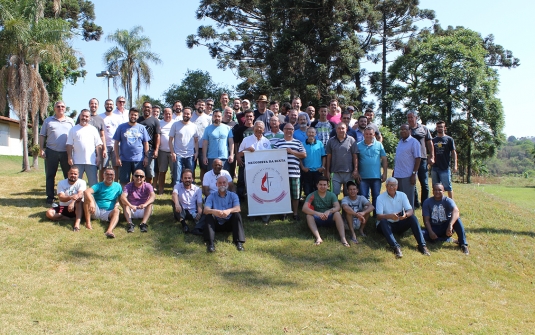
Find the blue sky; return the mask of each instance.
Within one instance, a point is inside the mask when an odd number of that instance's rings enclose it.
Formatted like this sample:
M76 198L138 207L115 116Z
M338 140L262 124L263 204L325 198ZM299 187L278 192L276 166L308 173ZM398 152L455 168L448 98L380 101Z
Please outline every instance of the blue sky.
M130 29L137 25L143 26L145 35L152 39L152 51L158 53L163 62L161 65L153 65L153 80L149 88L143 87L140 93L159 98L171 85L180 83L188 69L208 71L215 82L231 86L236 85L238 81L232 72L218 69L216 61L209 56L206 48L202 47L188 49L185 42L187 35L195 33L199 25L213 24L209 21L198 21L194 14L198 6L198 1L167 1L155 0L151 2L114 0L110 1L93 0L96 14L96 23L103 27L104 35L100 42L85 42L78 39L73 40L74 47L85 59L88 76L74 85L67 84L64 90L64 99L67 106L78 111L87 107L90 98L97 97L102 103L107 97L107 83L105 79L95 77L97 73L105 69L103 53L113 45L104 38L118 29ZM514 56L521 59L521 66L512 70L500 69L500 87L499 97L503 103L506 119L505 134L519 136L535 136L535 108L527 98L533 94L531 84L535 74L535 45L533 37L529 38L531 27L531 16L535 9L535 2L524 0L510 0L506 2L494 0L451 0L447 1L429 0L420 0L420 7L435 10L437 18L442 26L464 26L480 33L484 36L491 34L495 35L495 42L514 52ZM111 86L111 99L124 92L114 90Z

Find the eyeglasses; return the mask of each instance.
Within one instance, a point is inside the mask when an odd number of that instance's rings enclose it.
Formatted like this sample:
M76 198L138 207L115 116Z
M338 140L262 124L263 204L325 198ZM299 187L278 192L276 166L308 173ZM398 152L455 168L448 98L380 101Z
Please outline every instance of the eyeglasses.
M295 130L292 128L284 128L284 130L293 131Z
M142 175L134 175L134 177L139 178L143 178L146 176Z
M213 104L207 104L207 106L213 107L215 105Z
M65 106L63 105L58 105L54 107L58 108L65 108Z
M118 103L126 103L126 101L118 101Z

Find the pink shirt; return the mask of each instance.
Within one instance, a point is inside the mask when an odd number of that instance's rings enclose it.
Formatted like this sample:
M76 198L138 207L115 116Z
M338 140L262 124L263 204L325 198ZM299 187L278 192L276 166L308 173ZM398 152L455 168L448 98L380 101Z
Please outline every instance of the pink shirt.
M137 206L145 203L149 198L152 192L154 192L151 184L144 182L138 189L133 182L131 182L125 185L123 189L123 193L126 193L127 199L132 205Z
M332 116L331 114L327 113L327 120L328 120L336 124L337 124L341 122L341 113L337 113L336 115Z

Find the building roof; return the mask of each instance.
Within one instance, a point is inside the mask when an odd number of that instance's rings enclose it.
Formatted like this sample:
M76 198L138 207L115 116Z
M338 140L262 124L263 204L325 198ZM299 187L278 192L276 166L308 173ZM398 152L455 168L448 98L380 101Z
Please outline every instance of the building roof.
M8 117L2 116L0 116L0 121L4 121L13 123L18 125L19 124L19 120L13 119Z

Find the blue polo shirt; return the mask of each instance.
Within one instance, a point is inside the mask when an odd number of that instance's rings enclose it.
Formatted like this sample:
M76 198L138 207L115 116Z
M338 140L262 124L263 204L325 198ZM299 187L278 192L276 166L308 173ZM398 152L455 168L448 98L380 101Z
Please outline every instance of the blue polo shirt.
M394 169L394 178L406 178L411 177L414 169L415 160L421 157L420 144L416 139L409 135L405 140L401 139L398 143L396 150Z
M363 141L356 143L359 151L358 156L359 167L358 168L361 179L381 179L381 157L385 157L386 153L382 144L382 143L374 139L372 143L368 145Z
M313 143L307 143L307 140L303 143L307 156L303 160L303 165L308 168L312 171L316 171L322 167L322 157L325 157L326 155L325 149L322 142L315 139Z
M220 196L218 191L213 192L206 198L205 205L206 206L212 209L221 210L226 210L234 207L239 205L239 199L236 193L227 190L225 197ZM229 219L232 213L225 218L221 218L217 217L217 220L220 225L224 224Z

